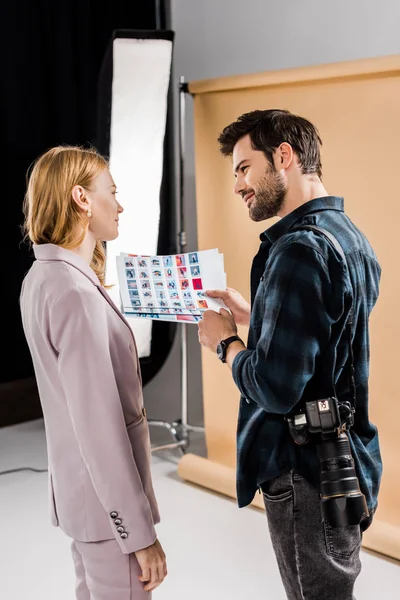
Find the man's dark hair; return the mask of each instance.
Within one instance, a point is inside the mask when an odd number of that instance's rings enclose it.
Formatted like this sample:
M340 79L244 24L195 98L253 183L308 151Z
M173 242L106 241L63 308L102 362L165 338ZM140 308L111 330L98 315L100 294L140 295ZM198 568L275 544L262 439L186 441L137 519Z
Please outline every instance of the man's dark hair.
M249 135L254 149L263 152L273 167L273 153L284 142L290 144L299 159L303 174L315 174L321 177L322 169L320 150L322 143L318 130L311 122L286 110L270 109L272 110L256 110L242 115L236 121L225 127L218 139L221 153L225 156L231 156L235 145L244 136Z

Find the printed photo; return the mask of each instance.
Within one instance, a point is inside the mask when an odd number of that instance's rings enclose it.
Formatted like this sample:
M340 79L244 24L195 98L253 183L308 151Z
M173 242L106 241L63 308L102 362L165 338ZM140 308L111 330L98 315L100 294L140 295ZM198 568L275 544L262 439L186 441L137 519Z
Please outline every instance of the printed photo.
M199 279L192 279L193 288L196 290L202 290L203 288L202 281L199 277Z
M184 292L183 295L184 299L187 299L192 300L192 297L191 292Z
M192 277L199 277L200 275L200 267L198 266L191 266L191 273Z
M128 289L137 289L137 281L133 280L128 280L127 285L128 285Z
M139 267L142 267L147 268L147 263L145 259L139 259L138 262Z
M198 301L198 305L200 308L207 309L208 307L208 305L206 301L204 300L200 300Z
M185 267L179 267L178 270L178 277L181 278L187 278L187 268Z
M134 267L134 264L133 259L129 258L125 258L125 266L126 268L133 267Z
M182 305L180 301L173 301L173 303L172 303L174 307L181 307Z
M156 258L151 259L151 263L153 267L160 266L160 259L156 257Z
M157 290L157 297L161 299L164 299L165 297L165 292L161 290Z
M163 259L164 265L165 267L169 267L172 266L172 257L170 256L164 256Z
M144 291L143 294L144 297L151 297L152 295L151 291L147 290L148 291Z
M164 288L164 284L163 281L155 281L154 284L155 287L158 288Z
M141 288L144 289L150 289L151 285L150 287L150 282L148 281L142 281L141 284Z
M153 277L160 277L158 278L162 277L162 273L161 270L153 270L152 273L153 273Z
M139 294L138 290L129 290L129 295L131 298L135 298L139 296Z
M165 273L167 278L172 278L174 277L173 270L171 269L166 269Z
M133 269L126 269L126 278L129 279L135 279L135 270Z
M186 262L185 260L185 256L183 255L177 255L176 258L176 263L177 267L185 266Z
M188 309L192 309L195 310L196 308L195 303L194 305L193 301L189 301L185 300L185 305Z
M180 288L183 290L188 289L189 287L189 280L185 279L181 279L183 280L179 280L180 284Z
M198 263L198 254L196 253L190 253L189 256L189 260L190 264L197 263Z
M146 306L149 307L154 307L154 303L152 302L146 302Z
M172 291L171 293L170 291L170 297L171 299L178 298L179 298L179 293L177 292Z
M174 280L171 280L170 282L169 280L167 285L168 289L176 289L176 284Z
M177 315L177 321L192 322L198 322L199 319L200 318L192 315Z
M131 305L134 306L140 306L141 302L139 301L141 300L131 299Z
M203 299L207 298L207 296L205 292L203 291L201 291L196 293L198 298Z
M146 271L140 271L140 275L139 273L140 278L148 278L149 276L148 272Z

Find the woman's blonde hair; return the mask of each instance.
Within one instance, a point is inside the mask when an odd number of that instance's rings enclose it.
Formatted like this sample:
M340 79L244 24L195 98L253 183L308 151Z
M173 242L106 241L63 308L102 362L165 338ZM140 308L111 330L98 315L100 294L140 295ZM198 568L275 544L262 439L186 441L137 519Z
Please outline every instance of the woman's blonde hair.
M36 160L27 176L27 190L23 206L25 219L24 226L26 236L35 244L39 245L49 243L58 245L68 249L74 249L81 244L85 236L88 224L88 215L80 209L72 197L72 190L74 186L79 185L88 190L93 180L108 166L107 160L94 149L87 149L76 146L58 146L47 151ZM105 282L105 250L102 242L98 239L94 251L91 266L103 286Z

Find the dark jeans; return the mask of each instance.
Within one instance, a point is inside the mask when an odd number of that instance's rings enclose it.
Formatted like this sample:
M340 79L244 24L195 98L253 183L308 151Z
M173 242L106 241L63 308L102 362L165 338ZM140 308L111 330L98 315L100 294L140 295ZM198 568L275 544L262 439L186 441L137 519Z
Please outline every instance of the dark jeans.
M299 475L292 472L278 477L262 485L270 535L288 600L355 600L353 593L354 583L361 570L361 565L359 556L362 536L360 525L343 528L333 528L321 519L319 492Z

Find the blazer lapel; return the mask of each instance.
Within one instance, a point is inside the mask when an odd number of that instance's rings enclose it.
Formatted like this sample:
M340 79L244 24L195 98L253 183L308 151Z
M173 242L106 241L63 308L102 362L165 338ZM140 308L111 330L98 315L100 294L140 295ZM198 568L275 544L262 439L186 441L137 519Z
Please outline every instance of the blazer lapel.
M128 322L111 298L104 287L99 284L97 286L100 292L118 315L126 325L129 329L135 342L133 332Z
M137 346L133 331L127 320L115 304L109 295L104 287L99 284L96 284L98 289L103 296L109 304L126 325L130 332L134 346L136 354L137 360L137 372L142 385L142 379L139 359Z

